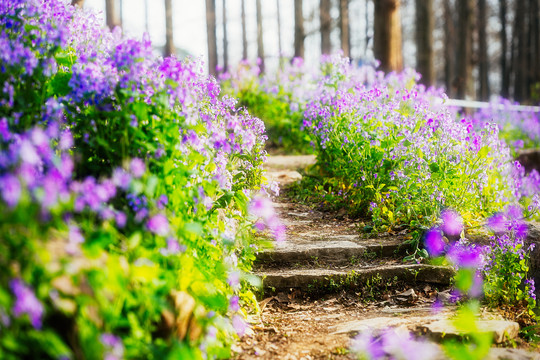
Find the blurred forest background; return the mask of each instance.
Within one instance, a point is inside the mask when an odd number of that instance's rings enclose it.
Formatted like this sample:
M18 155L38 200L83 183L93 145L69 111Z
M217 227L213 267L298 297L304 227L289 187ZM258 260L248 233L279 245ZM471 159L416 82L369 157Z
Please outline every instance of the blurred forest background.
M157 50L165 55L175 54L180 57L188 55L202 56L212 74L234 66L242 59L253 61L261 58L261 68L276 68L281 56L297 56L305 58L307 63L317 63L320 55L341 51L354 62L372 64L377 58L383 71L398 71L405 67L412 67L422 74L422 84L444 86L450 98L488 100L496 94L525 103L538 103L540 96L540 0L239 0L72 0L73 4L94 8L104 12L107 25L112 28L118 26L135 35L150 33ZM187 14L191 16L188 21L178 20ZM182 27L182 32L175 31L177 27Z

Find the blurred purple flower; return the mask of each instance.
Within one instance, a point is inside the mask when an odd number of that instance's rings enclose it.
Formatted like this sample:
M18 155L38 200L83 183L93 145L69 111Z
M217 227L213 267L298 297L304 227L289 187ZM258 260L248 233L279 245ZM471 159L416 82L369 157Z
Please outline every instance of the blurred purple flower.
M144 161L139 158L133 158L130 163L130 169L131 173L135 178L139 178L143 176L146 171L146 167Z
M229 301L229 310L233 312L236 312L240 310L239 301L239 297L236 295L232 295Z
M124 190L128 190L131 180L131 176L124 170L120 168L118 168L114 170L112 178L114 185Z
M425 235L424 243L427 250L430 256L434 257L438 256L443 253L446 244L445 243L442 234L440 230L436 228L429 230Z
M474 246L468 246L458 242L451 244L449 251L447 253L447 258L459 268L470 268L477 269L482 267L484 262L482 252L482 248Z
M242 337L245 333L248 327L248 326L244 319L239 315L235 315L232 320L232 324L234 329L238 336Z
M363 331L353 339L351 345L350 349L353 353L361 358L372 359L382 359L385 355L382 346L381 340L374 337L371 331Z
M126 224L127 220L127 217L125 213L121 211L117 211L115 215L115 219L117 227L122 228L124 228Z
M29 316L32 326L37 329L40 329L42 325L42 319L44 312L44 308L40 301L36 297L32 289L25 285L22 280L15 278L10 281L10 287L16 299L13 308L13 314L17 317L23 314L27 314Z
M8 206L12 208L17 205L21 196L22 190L19 180L15 175L8 174L0 178L0 190L2 193L2 197Z
M162 214L158 214L153 216L148 220L147 225L148 230L158 235L163 236L167 235L169 231L169 223L167 217Z
M507 230L507 221L506 216L502 213L497 213L487 219L486 224L486 226L492 230L493 232L498 233L503 232Z
M457 236L462 232L463 228L463 220L461 216L456 212L452 210L444 210L441 214L441 218L443 223L441 228L443 232L447 235L452 236Z
M239 287L240 283L240 273L237 271L234 271L230 272L228 277L227 282L231 287L235 289Z
M163 210L166 206L168 203L168 197L165 195L163 194L158 198L157 203L157 208L161 210Z
M124 346L120 337L114 335L109 333L104 333L101 337L101 342L105 348L104 356L104 360L120 360L124 358Z

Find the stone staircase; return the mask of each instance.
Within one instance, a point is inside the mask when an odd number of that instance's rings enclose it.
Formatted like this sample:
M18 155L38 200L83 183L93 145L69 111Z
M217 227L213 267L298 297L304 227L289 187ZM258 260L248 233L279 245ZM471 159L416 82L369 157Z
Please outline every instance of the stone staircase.
M460 336L449 320L457 308L451 304L435 314L432 307L436 300L447 303L451 297L449 290L455 271L448 267L403 261L404 256L413 249L409 246L407 233L377 236L362 234L356 223L349 220L344 213L331 214L303 205L294 203L283 195L274 201L276 209L287 227L287 241L270 250L259 252L255 266L255 274L261 277L264 291L260 318L252 319L253 331L244 336L235 349L237 359L351 359L348 349L351 337L367 329L374 330L392 327L401 327L436 342L448 335ZM298 169L312 164L315 160L312 156L282 156L268 158L268 177L284 185L302 179ZM483 331L492 333L495 344L509 344L518 336L519 324L499 318L496 314L484 314L480 325ZM540 355L521 349L494 349L490 354L490 359L540 359Z

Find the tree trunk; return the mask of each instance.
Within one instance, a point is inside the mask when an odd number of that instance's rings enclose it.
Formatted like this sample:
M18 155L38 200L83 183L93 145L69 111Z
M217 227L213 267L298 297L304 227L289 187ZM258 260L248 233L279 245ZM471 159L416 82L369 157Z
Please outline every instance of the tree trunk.
M341 47L344 56L350 58L351 54L350 47L351 47L350 40L350 35L349 12L349 0L339 0L340 12L339 23L340 33Z
M206 12L207 34L208 55L208 59L209 73L212 75L216 75L216 70L218 61L217 54L216 24L216 11L215 0L206 0Z
M392 71L401 71L403 67L402 52L402 41L400 15L400 4L401 0L378 0L374 2L375 6L374 41L374 53L376 58L381 62L380 66L382 70L387 72Z
M539 86L540 80L540 70L537 64L540 58L540 21L539 17L540 7L539 0L529 0L529 28L528 32L530 37L529 45L528 70L529 68L528 94L528 98L531 98L531 91L535 88ZM537 88L534 92L538 92ZM538 97L538 94L534 95Z
M166 36L166 40L164 52L164 56L166 57L174 55L176 52L174 44L173 33L173 19L172 0L165 0L165 8Z
M320 0L319 12L320 24L321 46L321 54L330 54L331 50L331 25L332 21L330 13L331 4L330 0Z
M72 0L71 4L74 6L80 6L78 7L83 8L84 4L84 1L86 0Z
M453 14L451 0L444 0L443 4L444 8L444 26L445 30L444 35L444 54L445 62L444 69L446 92L449 97L455 97L455 52L456 48L455 41L455 36L456 32L455 27L455 22Z
M120 13L119 9L119 5L117 0L106 0L105 5L106 3L106 24L111 30L118 26L122 27Z
M226 0L222 0L222 15L223 37L223 67L225 72L229 71L228 70L228 48L227 27L227 19L226 4Z
M247 38L246 21L245 4L245 0L241 0L241 16L242 36L242 60L246 60L248 56L247 52L248 50Z
M487 27L486 15L488 10L487 7L486 0L478 0L477 4L478 18L478 59L479 81L479 88L478 99L485 101L489 100L490 95L489 72L489 62L487 44L487 35L486 31Z
M507 0L499 0L499 18L501 26L500 40L501 44L501 55L500 59L501 73L501 96L508 98L510 93L510 74L507 61L508 57L508 46L507 23L506 19L507 13Z
M304 58L304 41L305 37L304 26L303 3L303 0L294 0L294 13L295 19L294 42L294 56Z
M263 34L262 17L262 13L261 0L256 0L256 7L257 29L257 55L260 62L259 68L260 66L261 73L264 72L265 66L265 60L264 47Z
M422 76L420 82L427 86L432 86L435 81L434 65L433 38L434 25L433 0L416 0L416 33L417 55L417 70Z
M456 96L461 99L465 99L467 97L474 97L474 85L472 75L472 56L473 28L474 0L457 0L456 4L458 17L458 40L456 54L456 63L457 67L456 72Z
M514 84L514 99L518 101L522 101L526 98L527 90L527 62L528 42L526 30L527 4L525 0L516 1L515 16L515 21L513 34L514 38L513 40L516 47L516 55L514 58L515 79Z
M280 0L276 0L277 17L277 21L278 41L278 48L280 60L281 63L281 58L283 55L282 50L282 46L281 27L281 19L280 4Z

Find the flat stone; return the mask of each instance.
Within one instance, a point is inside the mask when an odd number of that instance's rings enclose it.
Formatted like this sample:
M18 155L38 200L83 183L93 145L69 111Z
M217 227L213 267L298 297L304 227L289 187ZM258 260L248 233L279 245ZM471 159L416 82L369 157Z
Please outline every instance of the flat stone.
M371 280L375 277L385 280L391 280L395 279L411 283L431 283L445 285L449 285L453 278L455 271L450 267L419 264L406 265L380 266L365 268L353 268L344 270L322 269L283 269L265 271L256 274L263 277L263 283L264 287L274 289L277 291L285 291L292 288L304 291L311 291L319 293L325 293L348 288L354 289L363 285L369 280Z
M286 155L284 156L278 155L274 156L268 156L266 161L264 165L266 169L295 169L304 168L308 166L316 163L316 155Z
M282 245L278 245L275 249L261 252L257 256L257 262L264 264L283 264L292 265L298 263L307 262L315 259L336 264L342 264L350 262L353 257L362 257L366 252L366 247L360 245L356 243L348 241L320 241L308 243L297 243L290 241L286 241Z
M347 236L339 236L331 237L327 240L321 240L307 237L289 235L289 240L277 246L273 249L263 251L257 255L257 262L261 264L286 264L290 266L299 263L305 263L313 260L317 260L335 265L351 264L355 262L377 258L392 257L403 253L408 248L402 246L401 240L382 240L370 242L368 241L364 242L345 240L351 238ZM352 238L358 240L357 235Z
M540 353L532 353L522 349L504 348L492 348L488 355L487 360L540 360Z
M432 318L428 316L426 317L379 317L367 319L351 321L343 323L333 328L334 332L331 334L349 334L350 336L354 336L365 331L371 331L375 332L390 328L404 328L409 331L418 321L425 321Z
M480 331L493 334L493 340L495 344L500 344L517 337L520 329L519 324L515 322L506 320L478 320L477 325ZM461 331L457 330L450 319L442 319L440 320L419 326L419 330L426 334L432 339L436 341L441 341L445 339L458 338L465 334Z
M294 170L280 170L278 171L269 171L266 173L266 177L267 177L269 181L273 181L277 182L281 185L285 185L298 181L302 179L302 175L298 172Z

